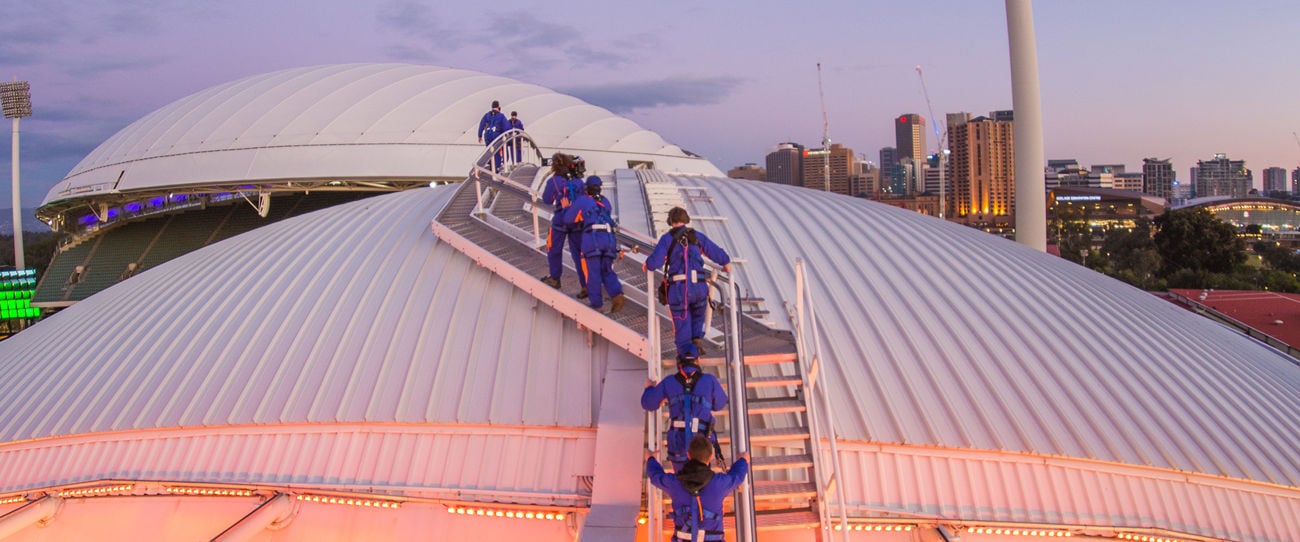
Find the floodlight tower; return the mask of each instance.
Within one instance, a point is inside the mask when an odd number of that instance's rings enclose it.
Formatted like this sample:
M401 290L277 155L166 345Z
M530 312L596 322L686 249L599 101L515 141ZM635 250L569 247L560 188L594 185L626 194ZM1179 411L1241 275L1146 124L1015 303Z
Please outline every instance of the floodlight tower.
M5 117L12 119L12 192L15 268L22 271L25 267L22 232L22 216L20 192L19 135L20 119L32 115L29 82L16 80L8 83L0 83L0 102Z

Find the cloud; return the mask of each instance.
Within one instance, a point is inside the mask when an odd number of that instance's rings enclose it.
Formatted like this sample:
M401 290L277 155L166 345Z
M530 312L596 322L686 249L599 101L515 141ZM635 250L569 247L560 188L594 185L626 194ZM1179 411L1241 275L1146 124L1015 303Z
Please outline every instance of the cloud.
M472 37L460 29L460 25L442 24L434 7L409 0L391 0L380 5L376 12L376 21L381 31L385 31L394 37L396 41L385 48L389 55L402 60L428 60L437 56L440 51L456 51L472 43Z
M16 2L11 5L6 4L5 17L0 18L0 36L4 36L4 46L0 48L0 65L19 66L26 66L38 64L50 55L50 51L61 42L75 33L71 30L72 22L68 16L69 10L65 2L52 0L49 2Z
M90 60L78 62L68 68L68 74L80 78L85 78L118 72L146 71L163 65L169 60L161 55L151 57L142 57L130 59Z
M741 78L722 76L717 77L662 79L664 80L572 87L557 90L576 96L590 103L604 107L615 113L627 113L638 109L686 105L705 105L718 103L733 92L745 81Z

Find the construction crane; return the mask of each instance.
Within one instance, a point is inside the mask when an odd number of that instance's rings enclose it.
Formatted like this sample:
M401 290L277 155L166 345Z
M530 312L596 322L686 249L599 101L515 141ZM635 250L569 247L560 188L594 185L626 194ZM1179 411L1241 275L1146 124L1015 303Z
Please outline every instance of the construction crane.
M823 126L822 149L825 154L823 158L824 185L822 190L830 192L830 144L828 123L828 119L826 110L823 85L821 64L818 61L817 65L819 96Z
M938 218L943 219L945 214L946 206L945 166L946 154L946 140L947 136L946 121L944 124L945 128L941 132L939 122L935 115L925 82L921 65L916 65L915 70L918 75L929 115L934 126L935 133L939 140L939 146L937 154L939 165L939 201Z

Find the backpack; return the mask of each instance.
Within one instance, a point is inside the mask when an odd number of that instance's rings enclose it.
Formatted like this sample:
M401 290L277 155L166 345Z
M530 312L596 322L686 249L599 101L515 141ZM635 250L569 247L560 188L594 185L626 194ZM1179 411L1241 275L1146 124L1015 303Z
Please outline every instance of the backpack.
M683 226L677 233L673 234L673 242L669 246L665 260L663 271L663 278L660 283L656 292L658 301L664 305L668 305L668 290L671 283L669 279L669 267L674 247L680 245L685 249L692 245L700 245L694 230L691 228Z
M580 197L585 194L585 182L580 178L567 177L561 190L561 196L568 200L570 206Z

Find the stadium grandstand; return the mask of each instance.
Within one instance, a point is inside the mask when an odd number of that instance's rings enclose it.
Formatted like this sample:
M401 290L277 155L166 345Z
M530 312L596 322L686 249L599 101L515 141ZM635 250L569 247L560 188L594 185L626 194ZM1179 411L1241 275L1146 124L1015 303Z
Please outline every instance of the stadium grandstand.
M1300 206L1294 201L1260 197L1236 198L1218 196L1191 200L1178 208L1204 208L1220 219L1242 229L1252 225L1259 226L1261 238L1292 248L1300 250Z
M727 179L716 173L644 167L644 154L611 152L593 171L604 179L628 255L616 264L630 302L619 314L601 314L575 298L571 267L558 290L540 282L549 212L536 201L546 148L528 132L526 158L495 173L491 151L480 149L456 183L396 191L290 216L140 270L0 343L0 540L406 540L416 538L559 541L663 540L673 536L663 497L644 482L643 448L660 448L665 419L635 404L645 382L672 370L671 319L650 293L658 277L640 270L647 248L663 231L665 210L685 206L696 227L730 251L733 271L719 274L703 363L732 394L717 428L726 458L753 452L753 479L729 499L726 514L733 541L997 542L1045 539L1164 542L1281 542L1300 539L1300 370L1297 360L1242 333L1091 270L974 229L863 199L780 185ZM152 243L147 233L130 233L135 247ZM292 107L311 111L317 92Z

